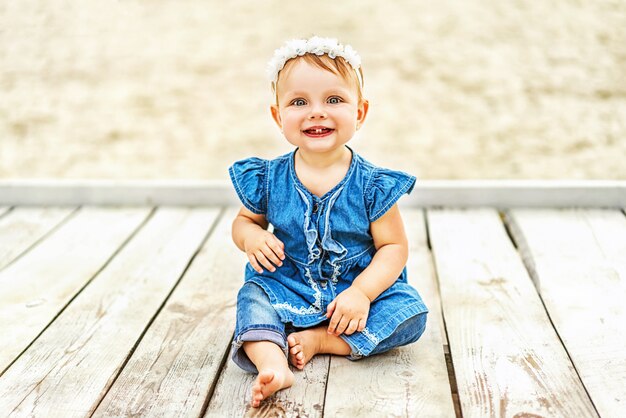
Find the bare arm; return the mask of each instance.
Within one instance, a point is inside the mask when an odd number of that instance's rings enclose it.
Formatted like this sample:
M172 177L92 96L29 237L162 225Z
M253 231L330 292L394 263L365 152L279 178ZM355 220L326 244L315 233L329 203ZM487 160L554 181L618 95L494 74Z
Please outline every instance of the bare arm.
M273 234L267 231L268 223L264 215L259 215L255 214L243 206L232 223L232 237L233 241L238 248L246 253L253 268L260 273L264 272L261 266L272 272L276 270L275 266L282 266L282 261L285 257L284 252L284 244Z
M232 227L232 238L236 246L241 250L245 252L244 242L246 237L255 232L262 230L266 230L268 226L268 223L264 215L257 215L246 208L242 206L239 212L233 222Z
M408 259L408 242L398 206L395 204L387 213L371 224L371 232L376 250L377 250L370 264L354 281L352 285L357 287L372 301L393 284L399 277Z

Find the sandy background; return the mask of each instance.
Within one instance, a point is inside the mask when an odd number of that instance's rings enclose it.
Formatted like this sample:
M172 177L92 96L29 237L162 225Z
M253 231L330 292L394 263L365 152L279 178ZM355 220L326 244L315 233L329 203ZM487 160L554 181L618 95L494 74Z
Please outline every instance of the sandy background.
M271 53L289 37L332 36L352 45L362 55L367 95L371 104L368 122L350 145L372 162L408 171L423 179L500 178L577 179L626 178L626 1L395 1L363 0L341 1L37 1L21 0L0 2L0 178L98 178L121 179L162 178L227 179L226 168L234 160L250 156L273 157L291 150L271 121L268 108L271 97L264 70Z

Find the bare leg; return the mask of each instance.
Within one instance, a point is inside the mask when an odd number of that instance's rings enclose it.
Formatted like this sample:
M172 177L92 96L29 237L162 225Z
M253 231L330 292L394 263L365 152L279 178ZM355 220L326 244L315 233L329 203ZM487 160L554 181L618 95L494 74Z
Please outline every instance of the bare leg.
M293 373L289 368L286 356L282 350L277 344L267 341L260 341L256 342L244 342L243 347L245 352L258 369L259 373L252 387L252 398L251 403L252 407L258 407L261 401L279 390L289 387L293 384L294 377Z
M351 353L351 348L341 337L326 333L327 326L321 326L293 333L288 336L289 349L289 362L295 367L302 370L314 355L323 353L328 354L347 355Z

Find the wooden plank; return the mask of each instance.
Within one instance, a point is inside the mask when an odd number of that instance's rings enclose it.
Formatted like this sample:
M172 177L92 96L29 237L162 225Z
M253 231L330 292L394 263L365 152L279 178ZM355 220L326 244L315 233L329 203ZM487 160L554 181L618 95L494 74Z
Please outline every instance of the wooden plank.
M206 243L196 257L163 309L148 330L137 348L95 413L94 417L117 416L135 416L176 417L200 416L208 393L217 379L222 360L227 352L234 328L236 313L235 307L237 292L242 282L241 275L247 257L232 242L230 235L232 222L238 210L233 208L226 212ZM227 396L227 402L233 402L233 397Z
M455 417L455 415L443 346L440 305L432 260L427 244L425 225L422 211L413 209L403 212L410 248L408 271L409 282L419 290L430 310L426 331L417 343L395 349L385 353L353 362L343 357L333 355L331 359L324 415L358 417L387 416Z
M18 207L5 216L0 218L0 271L4 268L52 230L64 219L68 217L76 208L24 208ZM0 207L0 216L3 211Z
M0 272L0 333L4 342L0 345L0 372L4 370L39 334L94 275L103 267L116 251L148 215L150 209L119 209L85 208L79 211L67 222L23 256Z
M405 225L406 232L410 247L409 259L407 265L409 281L419 292L429 309L429 322L437 321L440 330L432 333L435 340L440 340L446 351L448 343L443 317L441 314L441 303L433 258L432 253L429 247L426 221L423 210L419 209L404 209L402 215Z
M8 415L58 417L83 417L92 414L143 333L184 271L206 235L218 212L211 209L198 209L167 208L157 210L144 226L105 268L24 353L0 379L0 417Z
M490 209L476 210L434 210L428 212L429 229L439 278L441 297L463 416L598 416L550 322L537 293L520 259L508 237L497 212Z
M622 416L626 410L626 309L624 305L626 298L626 218L621 211L597 210L520 210L513 210L507 217L514 237L535 279L548 312L576 368L600 415L610 417Z
M250 406L251 399L250 392L256 374L246 373L230 360L233 351L230 351L227 363L221 375L204 417L208 418L241 417L307 417L311 418L324 416L322 411L324 400L329 361L330 355L320 355L315 357L301 370L290 367L295 375L294 384L289 388L278 392L264 400L258 409Z
M118 205L178 205L195 206L218 205L233 205L240 204L231 184L225 180L213 180L191 181L187 180L155 181L77 180L0 180L0 205ZM403 199L401 205L416 207L449 206L479 207L490 206L499 208L518 207L606 207L617 208L626 206L626 181L621 180L423 180L416 184L412 194Z

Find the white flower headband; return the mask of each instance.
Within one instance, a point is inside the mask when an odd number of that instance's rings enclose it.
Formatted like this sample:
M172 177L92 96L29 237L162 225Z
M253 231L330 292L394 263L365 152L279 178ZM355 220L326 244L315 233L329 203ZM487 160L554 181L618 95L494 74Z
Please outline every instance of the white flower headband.
M337 39L333 38L325 38L314 36L308 39L295 39L288 41L280 48L275 50L274 54L267 67L267 74L272 84L274 90L279 74L288 60L310 53L317 55L326 55L334 60L337 56L341 57L351 65L357 76L360 86L363 87L363 81L359 69L361 65L361 59L357 52L349 45L343 45L338 43Z

